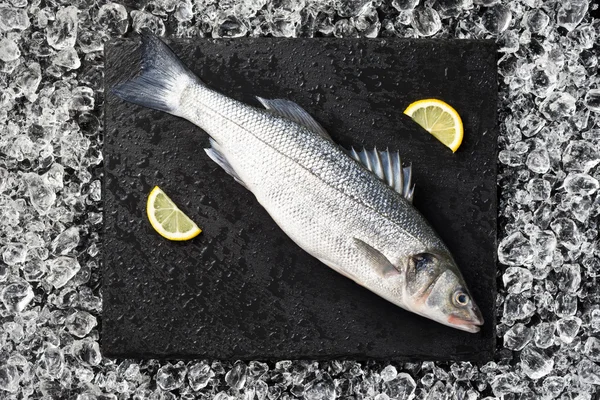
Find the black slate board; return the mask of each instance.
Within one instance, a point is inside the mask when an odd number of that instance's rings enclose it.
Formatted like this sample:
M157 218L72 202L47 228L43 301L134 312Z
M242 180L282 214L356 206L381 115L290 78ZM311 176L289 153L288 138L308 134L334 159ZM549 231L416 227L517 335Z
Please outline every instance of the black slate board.
M454 360L489 361L495 345L494 316L496 257L496 104L497 96L495 43L489 41L280 39L260 39L204 40L170 43L182 60L208 84L239 100L258 105L253 96L291 99L307 109L342 146L374 146L399 150L404 161L412 163L416 188L415 203L451 249L487 322L478 335L451 329L400 309L319 263L285 236L251 194L206 157L207 136L190 122L120 101L109 88L132 72L138 41L109 42L106 49L105 170L105 212L102 352L109 357L260 359L319 358ZM431 97L442 98L456 108L465 122L465 140L455 155L401 113L411 101ZM146 196L154 185L160 185L205 231L196 239L183 243L170 242L155 234L145 215Z

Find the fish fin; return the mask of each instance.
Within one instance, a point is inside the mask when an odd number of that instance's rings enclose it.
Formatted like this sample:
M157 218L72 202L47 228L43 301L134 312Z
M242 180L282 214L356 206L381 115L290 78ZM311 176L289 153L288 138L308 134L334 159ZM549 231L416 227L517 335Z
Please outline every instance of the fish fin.
M376 175L378 178L386 183L407 200L412 203L414 192L414 186L412 183L412 166L402 168L402 162L398 152L383 151L379 151L375 148L372 150L363 149L358 151L352 147L349 152L350 156Z
M304 109L294 102L283 99L265 99L257 96L256 97L265 108L272 111L281 116L292 121L304 126L310 130L319 134L323 137L329 140L332 140L330 136L324 128Z
M370 266L383 278L387 278L398 275L400 272L389 260L386 256L371 246L360 239L354 238L354 242L356 247L366 256L369 261Z
M135 77L116 85L112 90L117 96L126 101L143 106L177 115L181 97L185 88L192 83L202 83L199 79L189 70L166 44L155 35L146 31L142 33L141 58L139 69Z
M211 138L210 140L211 146L210 148L206 148L204 149L207 155L230 175L240 184L247 188L246 184L243 181L236 172L220 150L218 143Z

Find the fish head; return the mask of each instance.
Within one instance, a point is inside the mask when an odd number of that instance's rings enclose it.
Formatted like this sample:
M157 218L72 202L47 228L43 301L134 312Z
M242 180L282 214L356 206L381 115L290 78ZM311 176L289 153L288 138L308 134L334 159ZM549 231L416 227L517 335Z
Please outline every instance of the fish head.
M478 332L483 322L481 313L468 290L463 278L451 255L444 252L424 252L409 256L407 264L406 277L406 286L408 305L414 312L443 324L472 333Z

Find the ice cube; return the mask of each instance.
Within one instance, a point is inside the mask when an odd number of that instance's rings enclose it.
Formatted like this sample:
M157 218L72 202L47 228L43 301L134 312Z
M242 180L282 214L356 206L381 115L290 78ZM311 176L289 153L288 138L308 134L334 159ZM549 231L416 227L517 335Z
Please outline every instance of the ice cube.
M558 242L563 246L570 250L574 250L578 248L581 244L581 239L580 235L579 230L574 222L569 218L558 218L553 221L550 225L551 229L555 232Z
M565 170L570 171L579 171L587 173L593 168L600 163L600 154L595 146L589 142L580 140L576 140L569 142L562 155L562 160Z
M123 375L126 380L134 382L139 382L143 380L143 377L140 371L140 366L138 363L132 362L125 362L121 364L121 365L125 366Z
M581 381L585 383L589 383L595 385L600 385L600 366L593 362L585 358L583 358L579 363L577 367L577 376Z
M531 80L531 86L530 91L535 95L539 97L544 98L548 96L556 87L556 75L550 74L547 70L537 69L532 72L530 80ZM548 115L544 114L546 117Z
M28 173L23 176L23 181L27 184L30 200L33 206L38 212L43 215L47 213L56 200L56 194L47 181L37 174L33 173Z
M543 229L547 229L551 221L552 213L552 206L547 203L542 203L535 211L533 215L533 221L539 228ZM550 232L554 238L554 242L556 242L553 232ZM532 238L532 243L535 243L535 238ZM554 247L556 247L556 243L554 243ZM536 260L534 258L534 265Z
M165 32L165 26L163 20L159 17L146 12L144 11L134 10L130 12L132 19L132 26L135 31L139 33L144 29L147 29L151 32L158 36L163 36Z
M73 48L65 48L57 53L52 59L52 63L57 66L64 67L69 70L77 69L81 66L81 62L76 50Z
M596 362L600 362L600 339L590 335L586 341L584 347L583 354L591 360Z
M515 232L500 241L498 248L498 253L499 261L504 264L514 266L519 266L531 260L533 256L533 252L529 240L527 240L521 232Z
M475 376L478 372L478 368L473 366L470 362L460 362L451 364L450 369L452 374L456 379L458 381L471 381Z
M23 327L22 325L15 322L8 322L3 325L3 327L5 332L9 335L10 339L16 342L20 341L24 338L24 334ZM21 356L20 354L17 356Z
M63 181L64 177L64 167L60 164L55 162L46 173L42 176L45 180L54 190L58 190L64 187Z
M507 31L497 40L498 48L498 52L505 53L513 53L519 50L520 43L520 39L515 31Z
M50 271L45 280L57 289L66 285L75 275L81 268L77 259L71 257L61 256L49 261L48 265Z
M81 338L89 334L92 329L97 325L97 321L95 317L89 313L85 311L78 310L68 316L65 321L65 326L70 333L75 336Z
M5 38L0 41L0 60L7 62L15 61L20 57L21 53L18 46L14 41L10 39Z
M535 8L535 9L528 11L525 15L524 19L529 30L533 33L539 33L543 31L548 25L550 21L550 18L543 9Z
M487 31L493 34L498 34L504 32L510 25L512 18L512 13L509 8L503 5L499 4L489 8L483 15L482 18L482 23Z
M162 366L158 371L156 375L156 381L158 386L162 389L168 391L180 388L183 385L187 370L184 363L180 361L175 365L168 363Z
M103 33L108 36L118 35L122 35L127 31L128 25L128 17L126 8L120 4L109 2L110 3L103 4L99 9L96 18L96 23L103 28Z
M34 297L34 294L31 285L26 281L18 278L16 281L9 284L3 288L0 294L0 299L8 311L12 313L19 313L26 308Z
M569 36L572 38L574 47L578 49L591 49L597 41L596 40L596 32L593 26L587 25L577 27ZM586 80L585 71L582 65L578 63L570 63L566 66L568 66L570 72L581 76L581 79Z
M355 27L350 20L346 19L340 19L335 23L333 33L334 36L339 38L358 37L358 33Z
M531 379L538 379L547 375L551 372L554 365L554 360L545 354L543 351L532 346L525 347L520 355L521 365L524 373Z
M257 380L253 382L255 396L257 400L267 400L269 391L269 386L265 381L261 380Z
M582 322L580 318L573 316L569 316L561 319L557 321L557 332L560 338L563 342L568 344L573 342L580 328Z
M231 370L227 372L225 376L225 380L228 385L235 390L239 390L244 387L247 379L247 366L243 361L239 361L234 364Z
M509 395L513 393L522 393L526 386L526 382L515 373L513 372L509 372L496 375L491 379L490 384L493 394L499 398L503 398L504 396Z
M415 381L412 376L404 372L400 372L394 379L384 383L384 387L387 394L392 398L400 400L410 400L414 398L414 394L417 386Z
M260 378L264 376L269 370L269 368L268 364L258 361L250 361L248 367L248 375L253 378Z
M565 291L569 293L575 293L579 291L581 282L581 275L580 266L577 264L564 264L561 272L558 276L558 281L559 289Z
M540 105L540 110L547 119L552 121L571 116L575 113L576 107L576 99L571 94L564 92L552 92Z
M391 365L387 365L381 372L380 375L382 379L384 382L388 382L396 378L397 374L397 371L395 367Z
M591 195L595 193L598 189L600 185L597 179L591 176L586 173L569 173L565 179L562 186L569 194L582 195Z
M68 7L62 8L56 13L56 17L52 24L47 27L46 31L48 44L57 50L61 50L74 47L77 38L78 22L77 9L74 5Z
M203 362L198 363L190 367L188 374L188 380L191 388L195 391L201 390L207 386L211 378L212 378L216 375L212 370L209 365Z
M559 376L550 376L545 378L542 385L542 389L544 396L550 399L558 398L563 391L567 384L567 380L563 377Z
M19 390L19 384L21 379L21 375L16 367L12 365L0 365L0 390L2 390L11 393L17 393Z
M419 3L420 0L392 0L392 1L391 5L396 9L399 11L410 11L414 9Z
M21 269L24 278L29 282L40 281L44 275L47 271L47 268L45 262L41 260L31 260L26 263Z
M28 248L25 244L19 243L10 243L2 249L2 260L8 265L16 265L25 262L27 255Z
M323 373L315 379L307 383L304 388L303 396L305 400L334 400L336 397L335 390L335 386L333 380L328 373Z
M563 27L570 31L572 31L583 19L588 9L588 0L565 0L560 3L561 5L557 13L557 21L558 25Z
M588 90L584 98L584 105L591 111L595 113L600 113L600 89L592 89Z
M247 26L234 15L231 15L227 13L220 13L214 26L212 32L212 36L215 38L231 38L242 37L246 35L248 31ZM284 21L284 25L276 25L277 29L273 29L275 36L291 37L294 30L290 31L291 26Z
M13 74L13 82L11 83L11 87L14 91L16 97L25 96L31 101L35 99L34 95L41 81L41 70L40 65L36 62L29 63L20 65Z
M561 317L569 317L575 315L577 311L577 297L573 295L568 293L560 292L555 298L554 307L557 315Z
M533 277L532 273L528 269L520 267L508 267L503 275L503 282L505 287L509 293L520 293L531 290L532 287Z
M441 28L441 20L436 10L430 7L426 7L422 8L416 8L413 12L412 26L420 36L428 37L433 35L438 32Z
M333 4L339 16L344 18L356 16L360 14L364 8L369 6L371 2L370 0L345 0L341 1L337 1ZM293 1L291 2L294 3L294 7L285 7L294 9L297 8L302 8L301 2Z
M591 312L590 317L590 323L589 325L592 332L600 332L600 309L596 309Z
M82 361L87 364L92 366L96 366L100 364L102 357L100 352L99 345L97 341L90 338L85 338L85 339L77 341L73 344L74 354Z
M193 19L194 15L193 9L193 5L190 0L185 0L179 2L175 11L174 16L178 21L183 22L191 21Z
M507 331L504 335L504 347L514 351L518 351L523 349L533 338L533 330L521 323L517 323Z
M48 379L58 379L63 375L65 364L64 353L60 347L50 344L46 344L46 346L36 365L36 374L41 377Z
M523 159L522 155L516 152L509 150L504 149L500 151L498 155L499 161L504 164L513 167L519 166L523 164Z
M520 294L509 294L506 298L504 303L503 316L504 319L509 322L525 319L531 317L535 312L536 308L532 301L526 298Z
M531 180L527 185L527 189L530 195L532 200L536 201L537 200L546 200L550 198L551 190L551 183L541 178L535 178ZM529 163L530 159L528 157L528 164L529 168L533 170ZM538 165L535 167L539 167L539 163Z
M378 35L381 25L377 11L371 4L367 4L367 6L362 8L358 16L352 18L354 22L354 25L358 32L365 37L374 38Z
M65 230L55 237L55 238L52 242L51 247L52 251L56 254L63 255L67 254L77 247L80 239L79 234L79 229L76 227L72 227Z
M27 29L30 25L30 21L26 9L22 8L4 7L0 7L0 31L22 30Z
M93 380L95 375L92 369L88 367L81 366L77 366L75 370L74 375L80 382L85 383L89 383ZM76 400L80 400L80 398L85 399L85 397L80 394Z

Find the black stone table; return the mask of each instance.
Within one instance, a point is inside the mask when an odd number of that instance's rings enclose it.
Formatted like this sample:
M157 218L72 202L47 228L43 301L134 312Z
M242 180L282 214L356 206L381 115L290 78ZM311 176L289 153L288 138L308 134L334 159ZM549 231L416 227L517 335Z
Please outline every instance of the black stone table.
M451 249L486 320L481 333L471 334L446 327L396 307L316 261L285 236L251 194L211 161L202 149L208 146L207 135L190 123L166 114L122 102L109 89L120 79L130 74L136 62L137 41L108 43L106 51L105 168L104 197L105 216L102 351L109 357L125 357L250 359L335 358L408 360L490 360L494 349L497 197L496 192L496 106L497 96L495 44L488 41L391 40L263 39L201 40L171 43L175 51L206 83L237 99L257 105L254 96L292 99L311 113L341 146L374 146L399 150L404 161L413 165L416 186L415 203ZM465 140L455 155L401 113L414 100L438 97L453 105L464 119ZM205 231L199 237L184 243L168 242L153 231L145 215L146 194L157 184Z

